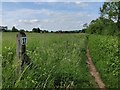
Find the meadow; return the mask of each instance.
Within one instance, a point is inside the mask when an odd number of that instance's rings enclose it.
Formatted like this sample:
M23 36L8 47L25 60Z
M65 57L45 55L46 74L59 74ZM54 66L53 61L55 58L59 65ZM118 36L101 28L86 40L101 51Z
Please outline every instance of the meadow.
M27 35L27 46L26 44L27 49L26 51L31 61L32 65L32 67L26 66L28 65L25 66L23 71L19 77L15 75L16 67L16 34L18 33L3 33L2 42L2 59L3 57L2 64L2 87L5 88L58 88L72 88L76 89L85 88L98 88L98 86L95 81L93 77L91 76L87 67L86 59L86 53L87 43L90 50L93 61L107 87L110 88L110 87L114 88L118 87L118 76L120 63L118 59L118 49L117 44L118 46L117 38L115 37L90 35L88 40L87 37L89 35L83 34L52 34L26 33Z
M94 80L90 74L87 68L86 63L86 35L82 34L43 34L31 33L27 33L27 54L30 58L33 64L32 68L25 68L23 73L19 76L21 77L16 78L15 73L16 65L15 61L16 53L16 33L3 33L3 43L2 48L3 48L2 52L3 56L2 66L3 68L2 72L3 78L2 76L3 82L3 88L13 87L26 88L53 88L57 87L64 88L93 88L91 87L97 88L97 86Z

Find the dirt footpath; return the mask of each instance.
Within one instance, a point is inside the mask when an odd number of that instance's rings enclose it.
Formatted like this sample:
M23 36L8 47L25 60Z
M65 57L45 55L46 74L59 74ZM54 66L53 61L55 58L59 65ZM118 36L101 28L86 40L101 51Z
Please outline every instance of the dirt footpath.
M100 77L99 72L97 72L96 68L93 63L91 58L90 55L89 49L87 49L87 65L91 74L94 78L96 82L101 90L107 90L105 86L105 85Z

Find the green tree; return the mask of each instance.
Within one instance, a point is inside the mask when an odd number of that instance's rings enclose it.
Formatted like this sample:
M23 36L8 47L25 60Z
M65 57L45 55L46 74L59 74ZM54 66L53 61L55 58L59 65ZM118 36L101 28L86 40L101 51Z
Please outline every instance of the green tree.
M120 33L120 29L119 31L120 27L120 1L118 2L104 2L104 3L103 5L100 9L101 16L97 19L96 20L92 20L88 27L86 31L87 33L96 34L112 35L119 35Z
M104 2L103 6L100 8L101 16L102 17L106 18L115 22L116 22L116 23L118 27L119 30L120 26L120 1L118 2Z
M32 32L41 33L43 31L38 28L34 28L33 27Z
M87 32L91 34L97 33L95 34L101 34L105 24L104 23L102 18L99 18L95 20L92 20L88 28L87 27Z
M18 29L15 28L15 26L12 27L12 32L18 32Z
M90 27L88 27L86 32L92 34L96 34L109 35L116 35L117 31L117 25L111 20L100 17L98 19L94 20L92 20L89 26Z

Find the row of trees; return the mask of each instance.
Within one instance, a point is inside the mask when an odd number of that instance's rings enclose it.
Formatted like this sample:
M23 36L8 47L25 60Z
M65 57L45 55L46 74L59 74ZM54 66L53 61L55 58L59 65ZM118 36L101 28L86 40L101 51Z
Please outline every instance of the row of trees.
M23 31L28 32L41 33L85 33L85 32L84 28L83 30L77 30L67 31L57 30L59 31L54 31L42 30L39 28L33 28L32 31L28 31L22 30L24 29L19 30L14 26L13 25L12 30L9 30L5 28L4 28L0 31L7 32L14 32Z
M86 27L86 31L84 32L88 33L93 34L98 34L113 35L119 35L120 33L120 1L118 2L104 2L103 6L100 8L100 17L95 20L92 20L90 24L87 26Z
M58 30L60 31L56 31L53 33L82 33L83 31L82 30L78 30L66 31Z
M0 31L5 32L16 32L20 31L16 28L15 27L14 25L12 28L12 30L8 30L8 27L6 26L0 26Z
M33 28L32 31L28 31L23 29L18 30L14 25L11 30L8 30L7 26L4 27L4 26L0 26L1 27L0 30L0 31L5 32L17 32L21 31L30 32L38 32L36 33L44 32L38 28ZM47 32L49 31L44 31Z
M33 27L32 32L41 33L77 33L84 32L84 30L78 30L66 31L59 30L57 31L50 31L50 32L47 30L41 30L38 28L34 28Z

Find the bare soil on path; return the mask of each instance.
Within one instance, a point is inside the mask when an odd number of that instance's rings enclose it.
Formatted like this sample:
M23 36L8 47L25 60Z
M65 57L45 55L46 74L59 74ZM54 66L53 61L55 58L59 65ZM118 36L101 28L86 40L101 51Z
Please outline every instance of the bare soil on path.
M101 90L107 90L105 86L105 85L100 77L99 73L96 69L95 65L94 65L90 56L90 52L88 48L87 49L87 66L90 72L90 74L94 77L95 81L98 85L100 89Z

